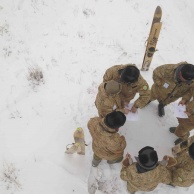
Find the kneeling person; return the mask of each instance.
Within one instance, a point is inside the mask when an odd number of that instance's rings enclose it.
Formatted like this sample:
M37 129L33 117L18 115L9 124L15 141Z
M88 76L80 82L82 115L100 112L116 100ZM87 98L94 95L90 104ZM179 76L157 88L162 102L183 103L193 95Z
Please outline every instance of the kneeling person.
M179 138L174 142L175 144L176 145L185 140L190 136L190 131L194 129L194 100L191 101L186 104L186 109L185 113L187 114L188 118L177 118L177 119L179 123L180 124L176 127L170 127L170 132L175 134Z
M122 85L119 83L113 80L110 81L101 83L99 87L98 88L98 93L96 97L95 104L97 108L99 116L102 117L104 117L109 113L115 110L118 111L122 112L125 114L126 114L130 111L128 110L130 109L124 108L124 104L122 102L120 95L120 93L122 89Z
M119 82L122 85L121 96L122 101L127 105L129 104L131 100L135 98L136 94L140 94L139 95L138 99L136 99L132 108L131 107L131 112L135 113L139 107L141 109L147 105L150 99L150 93L149 86L146 80L142 77L138 68L133 64L126 64L124 65L115 65L106 70L106 71L103 77L103 82L106 82L112 80Z
M158 164L158 159L157 152L152 147L146 146L139 151L139 155L140 156L136 157L137 162L133 162L130 166L128 161L127 165L124 164L127 164L123 162L123 167L122 167L120 176L122 180L127 181L127 188L129 192L134 194L137 191L151 191L155 189L159 183L170 184L171 182L171 172L165 167L159 163Z
M192 143L189 147L189 148L178 154L176 158L177 162L177 164L172 170L172 185L182 187L188 187L194 184L194 143Z

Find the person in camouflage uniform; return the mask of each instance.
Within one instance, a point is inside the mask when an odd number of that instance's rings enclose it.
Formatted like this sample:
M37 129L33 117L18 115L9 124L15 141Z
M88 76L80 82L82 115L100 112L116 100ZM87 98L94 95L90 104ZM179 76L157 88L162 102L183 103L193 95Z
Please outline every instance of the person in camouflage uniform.
M177 162L176 166L172 168L172 182L171 184L175 186L184 187L188 187L194 184L194 143L192 143L189 147L189 148L179 153L176 158Z
M120 93L122 89L122 85L119 83L113 80L107 82L103 82L98 88L98 93L96 97L95 104L98 110L98 113L100 117L105 117L106 115L114 110L120 111L125 114L126 114L130 111L128 110L130 109L124 108L124 104L123 104L119 94L121 94Z
M131 108L131 112L135 113L137 110L137 108L141 108L145 107L148 103L150 99L150 93L149 86L148 84L140 74L139 69L133 64L128 64L124 65L117 65L113 66L106 70L106 71L103 77L103 82L108 82L106 81L114 80L122 84L121 98L125 105L128 105L130 101L134 98L137 93L139 93L139 97L134 103L133 107Z
M180 62L182 63L174 64L168 64L162 65L156 68L153 72L153 78L154 84L152 85L151 92L151 97L150 101L156 100L156 98L159 102L158 109L158 115L161 116L165 116L164 107L165 106L170 103L175 101L181 97L182 97L182 102L181 100L180 104L187 102L190 98L189 91L193 83L194 75L194 65L190 64L186 62Z
M194 100L191 101L186 104L186 111L185 113L187 114L188 118L177 118L177 119L179 123L180 124L176 127L172 127L169 129L171 133L173 133L178 137L179 137L175 142L175 144L177 144L185 140L189 137L190 133L189 133L193 128L194 130Z
M110 164L114 163L121 162L123 158L123 153L126 146L125 136L120 136L118 132L118 128L124 125L125 121L126 121L126 117L122 112L118 111L114 111L108 114L107 114L105 118L95 117L90 119L88 123L88 128L92 137L92 147L94 154L92 164L93 168L94 167L98 166L102 159L106 160Z
M159 183L170 184L172 180L172 176L170 171L165 167L158 162L158 158L157 153L152 147L146 146L139 151L139 153L138 157L136 157L137 162L132 163L132 164L123 161L123 165L121 171L120 176L122 180L127 181L127 188L130 193L133 194L137 191L144 191L146 192L151 191L155 189Z

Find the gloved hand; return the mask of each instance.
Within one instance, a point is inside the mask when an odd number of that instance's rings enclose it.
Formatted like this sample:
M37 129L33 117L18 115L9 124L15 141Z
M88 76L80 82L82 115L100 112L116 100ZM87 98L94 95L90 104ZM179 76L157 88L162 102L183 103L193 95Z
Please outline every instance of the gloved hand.
M133 163L133 161L130 154L128 152L125 157L125 158L122 163L123 165L123 166L127 167Z
M163 158L164 159L160 162L163 166L170 167L168 168L175 166L177 164L177 160L174 158L170 156L165 155Z

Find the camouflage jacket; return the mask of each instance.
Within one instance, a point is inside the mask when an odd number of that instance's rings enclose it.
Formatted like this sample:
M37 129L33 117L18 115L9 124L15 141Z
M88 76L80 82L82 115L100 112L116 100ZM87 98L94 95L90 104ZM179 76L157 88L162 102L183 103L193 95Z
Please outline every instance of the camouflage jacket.
M126 144L125 138L124 136L120 136L119 133L110 133L113 129L112 129L108 127L104 124L104 119L103 119L99 117L93 117L95 118L91 118L88 123L88 128L92 137L92 147L93 151L96 155L102 159L109 160L115 160L123 156L124 148L125 150ZM106 132L109 131L111 131L110 132Z
M120 111L124 113L125 113L124 109L124 105L123 107L121 99L119 95L120 94L112 95L107 95L107 94L104 88L104 84L106 84L106 82L104 82L99 86L98 91L98 95L97 93L95 104L98 110L98 113L100 117L105 117L106 115L114 110Z
M175 74L176 69L184 63L187 63L185 62L180 62L182 63L174 64L168 64L162 65L156 68L153 72L153 78L154 84L156 84L158 89L157 90L158 94L159 92L159 96L164 96L161 98L165 99L164 102L166 105L169 97L171 100L170 99L171 103L173 100L171 99L177 99L181 97L183 97L182 99L186 101L186 102L190 99L191 95L190 92L191 86L193 86L194 85L193 80L191 83L183 82L178 82L176 79L176 72ZM166 100L166 104L165 102Z
M172 184L176 186L184 187L188 187L192 185L194 182L194 160L191 159L188 153L188 150L186 150L178 154L177 158L176 156L177 161L177 165L175 167L172 171Z
M154 169L150 171L143 173L138 173L136 167L136 162L135 162L127 167L123 166L121 172L120 176L122 180L127 181L127 185L128 191L132 193L138 191L151 191L155 189L159 183L170 184L172 180L172 176L170 171L165 167L160 164Z
M139 98L135 101L134 105L139 108L143 108L148 102L150 99L150 92L148 83L144 80L144 78L140 75L137 82L130 84L120 82L120 74L119 72L123 69L128 66L136 66L133 64L128 64L124 65L117 65L113 66L106 70L105 75L104 73L103 80L104 82L112 80L114 80L121 83L122 84L122 88L121 95L122 100L128 102L134 98L137 93L139 93Z

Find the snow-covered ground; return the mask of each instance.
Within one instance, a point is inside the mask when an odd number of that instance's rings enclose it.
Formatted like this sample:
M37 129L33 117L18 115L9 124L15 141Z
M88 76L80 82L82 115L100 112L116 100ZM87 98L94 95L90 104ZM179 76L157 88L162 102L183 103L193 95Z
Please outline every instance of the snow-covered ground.
M88 186L94 178L98 178L98 189L96 193L111 194L127 193L126 183L119 179L121 164L108 165L104 160L97 169L91 167L92 154L91 143L91 137L87 128L89 118L96 116L97 112L94 103L98 85L102 82L102 77L106 69L113 65L118 64L134 63L141 69L145 48L145 44L150 28L154 11L157 6L161 6L163 13L162 19L163 25L157 47L159 51L155 53L150 70L141 73L151 86L152 82L152 72L155 67L168 63L176 63L183 61L194 63L193 53L194 49L194 2L190 0L108 0L0 0L0 7L0 131L0 194L71 194L75 193L82 194L88 194ZM168 132L168 128L177 125L177 121L174 116L172 105L166 106L166 115L162 118L157 117L157 102L152 102L149 106L139 111L139 121L128 122L121 128L120 133L125 135L127 142L125 153L129 152L134 157L143 146L149 145L154 147L157 151L160 159L166 154L171 155L171 148L176 137ZM65 155L66 145L73 142L73 132L78 126L84 129L87 146L85 155ZM194 186L187 188L174 188L160 184L151 194L193 194ZM40 80L38 86L29 76L33 69L39 69L43 74L43 80ZM136 192L142 194L145 192Z

